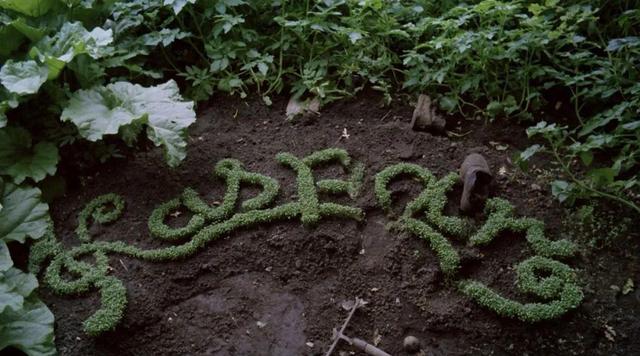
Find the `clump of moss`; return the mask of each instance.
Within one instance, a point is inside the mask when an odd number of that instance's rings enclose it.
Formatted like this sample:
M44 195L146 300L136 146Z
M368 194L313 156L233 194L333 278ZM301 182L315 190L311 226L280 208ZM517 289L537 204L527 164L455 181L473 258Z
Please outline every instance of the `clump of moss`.
M126 289L122 282L116 278L111 276L107 276L96 281L95 286L100 290L100 296L101 306L94 314L84 321L83 326L86 333L91 336L97 336L107 331L114 330L124 315L127 303Z
M224 159L217 163L215 169L215 174L224 180L227 188L221 205L214 207L209 206L205 201L201 199L196 191L190 188L185 189L182 195L182 202L188 210L196 214L200 214L208 222L217 222L230 217L234 212L239 196L241 184L259 186L262 190L257 196L245 201L241 205L241 210L246 211L255 210L264 208L273 202L279 191L279 185L277 181L271 178L261 174L245 171L241 162L234 159Z
M82 241L87 242L91 240L91 238L88 230L89 224L89 220L93 219L94 223L103 224L112 223L120 217L124 209L124 200L116 194L110 193L98 197L94 199L88 204L85 207L78 216L78 225L76 229L76 236ZM109 205L113 205L111 209L109 209Z
M280 153L275 157L280 163L293 169L297 174L298 198L302 211L302 223L307 226L317 224L323 213L338 216L343 216L360 220L363 216L361 209L353 208L331 203L320 203L317 193L330 193L334 194L345 193L351 196L356 196L361 185L361 180L363 176L363 168L356 165L353 170L349 181L330 179L321 180L316 183L311 170L316 167L334 162L340 163L343 167L348 169L351 165L351 160L347 152L341 149L331 148L315 152L304 158L300 159L289 153Z
M47 229L44 236L33 244L30 249L28 267L29 272L37 275L40 271L41 267L44 263L44 262L53 257L62 253L63 249L62 245L56 240L53 223L50 219L48 223Z
M447 198L446 194L450 191L459 179L458 173L451 173L436 182L435 178L418 197L408 204L404 216L411 216L424 211L426 220L443 232L452 236L463 237L468 233L471 226L468 222L461 218L454 216L448 216L444 215L444 210L447 202Z
M568 266L560 262L541 256L534 256L516 265L517 279L517 285L523 293L529 293L550 301L546 303L521 303L503 297L479 281L467 280L459 282L459 287L461 291L481 305L490 309L503 316L517 318L526 322L536 322L556 318L578 307L584 297L581 288L577 285L574 271ZM550 274L545 277L538 277L538 272L546 272Z
M416 179L425 189L434 178L432 174L427 170L419 165L408 163L399 163L388 167L376 175L375 180L375 192L378 202L385 211L389 214L391 213L391 207L392 203L391 192L388 188L390 182L395 179L401 176L409 176Z
M304 225L315 225L320 220L319 207L319 201L312 172L310 166L306 164L300 159L289 153L281 153L276 156L276 158L280 163L289 167L294 170L297 174L298 201L300 202L301 211L302 215L301 220Z
M148 261L159 262L186 258L198 252L210 242L237 230L260 224L299 218L305 226L314 224L323 218L335 217L359 220L363 218L362 209L330 202L319 202L318 193L345 194L355 198L362 184L364 168L353 163L345 150L329 149L316 152L302 159L288 153L278 154L277 160L297 172L298 200L271 208L267 208L276 198L279 188L278 181L260 174L246 171L239 161L230 159L222 160L216 165L215 173L226 182L226 190L222 204L215 207L210 206L193 190L188 188L178 197L160 205L151 213L148 224L152 236L171 241L190 238L179 245L147 250L123 242L91 241L88 228L90 220L103 224L115 221L124 210L124 199L112 194L97 197L79 213L77 233L81 244L67 250L57 241L51 224L46 236L32 247L30 258L30 270L36 274L47 260L51 261L44 274L44 281L54 291L63 295L85 293L92 289L100 291L101 307L83 323L88 335L96 335L114 328L122 318L127 303L126 288L115 276L109 276L109 254L120 254ZM518 280L517 285L523 291L551 301L544 303L532 303L524 304L504 298L478 281L462 281L459 285L463 293L502 315L516 317L526 321L537 321L555 317L577 306L582 299L582 292L575 282L575 275L567 265L546 258L552 256L569 256L573 251L572 245L566 241L548 241L544 235L544 224L534 219L517 219L513 217L513 207L502 199L492 199L487 202L488 221L470 240L471 244L481 245L488 243L504 230L525 231L527 239L538 255L517 265ZM460 256L443 234L466 237L469 224L461 218L443 215L447 193L457 181L457 175L452 173L437 182L429 171L417 165L403 163L386 168L376 176L375 187L378 202L390 212L391 194L388 188L390 181L401 175L410 176L420 181L425 190L408 205L394 226L425 239L438 256L442 270L448 277L454 277L460 266ZM313 167L338 162L349 174L349 180L327 179L316 182L313 176ZM182 207L194 215L184 227L172 228L164 222L170 213ZM262 190L258 195L239 204L240 189L242 185L258 185ZM551 273L547 277L537 278L539 271ZM93 263L85 262L84 257L93 257ZM67 274L76 278L69 280L62 277Z
M165 224L165 219L174 211L182 206L183 204L180 198L176 198L162 204L155 209L150 216L148 222L148 228L152 236L156 237L163 240L174 241L190 236L198 232L205 225L206 221L202 215L198 214L194 214L187 224L188 225L178 228L173 228Z
M404 217L400 221L403 229L414 234L419 237L426 240L435 252L439 260L440 267L445 274L450 276L455 274L458 270L460 266L460 257L449 241L442 235L425 223L417 219Z
M567 257L575 254L575 246L571 241L565 240L560 240L552 241L546 238L544 232L544 224L536 219L524 218L519 219L514 217L514 208L508 201L498 198L493 198L486 201L485 212L488 216L487 220L483 226L469 239L471 245L484 245L489 243L499 235L502 231L526 232L526 239L536 254L548 257Z

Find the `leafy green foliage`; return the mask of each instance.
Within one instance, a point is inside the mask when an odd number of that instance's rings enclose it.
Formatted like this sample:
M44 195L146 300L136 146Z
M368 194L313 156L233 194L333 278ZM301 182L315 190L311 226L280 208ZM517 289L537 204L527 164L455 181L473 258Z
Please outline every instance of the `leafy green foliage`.
M8 127L0 131L0 175L6 175L12 177L14 182L18 184L22 183L26 178L30 178L37 182L42 180L48 175L53 175L56 171L56 167L59 159L57 147L49 142L40 142L33 145L29 132L21 128Z
M6 243L11 241L24 242L27 236L37 240L46 233L48 206L40 202L39 197L40 193L37 189L21 188L10 183L5 185L0 178L0 236L0 350L11 346L23 351L28 355L55 355L53 328L53 315L45 305L35 296L34 291L38 285L35 275L25 273L14 267L8 248Z
M26 238L39 239L45 234L48 222L48 206L40 201L40 191L36 188L28 188L17 186L11 183L6 183L4 187L0 203L2 207L0 211L0 241L4 243L12 241L24 243Z
M150 84L163 77L163 73L141 67L139 58L148 55L151 49L188 37L190 33L176 29L162 29L126 36L128 30L143 23L132 10L162 9L165 5L180 9L192 1L165 2L151 1L132 2L125 4L114 2L50 1L0 2L0 15L0 36L13 37L13 45L3 53L3 62L0 68L0 134L4 138L0 147L0 174L11 176L16 184L29 178L37 182L49 174L54 174L58 159L57 148L52 144L63 145L83 137L93 142L101 141L105 135L119 134L131 146L144 130L153 144L164 147L166 159L170 166L176 166L186 155L185 129L195 120L193 104L182 100L176 83L170 80L158 85L139 85L126 81L136 79L141 73L152 80L142 79ZM70 132L59 121L69 121L75 123L78 133ZM14 110L28 105L27 115L13 115ZM20 132L26 127L30 132Z
M601 197L614 200L640 213L640 205L634 202L633 198L638 186L638 175L632 172L637 164L636 156L640 153L640 130L635 133L617 135L613 134L597 134L591 135L583 142L573 140L568 128L541 121L535 126L528 129L527 133L530 137L537 136L543 137L548 143L546 150L557 160L567 180L555 180L552 184L552 193L560 202L567 201L572 203L579 198ZM592 165L594 152L605 152L619 144L624 144L623 150L610 167ZM585 170L586 172L580 178L575 170ZM521 157L522 162L528 159L523 153ZM574 141L570 145L568 141Z
M0 3L0 8L9 9L30 16L40 16L46 14L56 1L54 0L2 0Z
M97 27L90 32L86 30L80 22L66 22L54 36L46 36L42 39L30 50L29 54L32 58L36 58L48 67L48 79L56 79L67 63L70 63L77 55L86 54L94 59L98 59L109 53L109 49L108 45L113 41L111 30L107 30Z
M33 292L38 284L35 276L24 273L13 267L0 272L0 319L0 350L10 346L14 347L31 356L50 355L55 355L53 328L54 316L45 305L34 296Z
M172 166L177 166L186 155L185 129L195 121L195 115L192 102L186 102L182 100L177 85L173 80L164 84L147 88L126 82L117 82L104 87L97 87L87 90L80 90L72 95L67 106L63 111L61 117L63 121L72 121L78 128L80 135L91 141L98 141L108 134L115 134L123 130L124 140L131 141L130 130L136 130L144 123L147 127L147 136L158 146L163 146L167 161Z
M11 92L22 95L27 94L32 94L37 93L40 87L47 79L48 75L48 71L47 67L41 66L35 61L31 60L22 62L15 62L9 59L2 67L0 71L0 83Z

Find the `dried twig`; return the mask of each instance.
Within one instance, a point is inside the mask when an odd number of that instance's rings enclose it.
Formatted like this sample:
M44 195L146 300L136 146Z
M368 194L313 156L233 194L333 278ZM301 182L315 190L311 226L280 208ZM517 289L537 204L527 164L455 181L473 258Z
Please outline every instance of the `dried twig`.
M342 335L355 312L359 307L365 304L363 300L357 297L356 297L355 301L348 316L338 332L337 331L337 335ZM325 355L325 356L329 356L332 354L340 339L340 337L334 337L334 340L331 346Z

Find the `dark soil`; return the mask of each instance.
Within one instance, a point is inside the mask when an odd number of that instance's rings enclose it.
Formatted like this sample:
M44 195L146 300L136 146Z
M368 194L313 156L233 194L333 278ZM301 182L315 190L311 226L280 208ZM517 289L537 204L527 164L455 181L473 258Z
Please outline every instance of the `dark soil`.
M225 187L211 175L216 161L229 157L241 160L249 170L272 176L281 182L280 203L291 199L296 190L293 172L279 165L273 156L286 150L300 157L327 147L343 147L356 159L366 164L367 172L363 195L351 204L365 209L365 223L326 219L313 229L304 228L298 220L244 230L216 241L191 258L171 263L150 263L116 255L111 256L112 273L127 286L129 303L124 319L115 331L93 339L82 332L82 322L100 305L97 293L75 297L57 297L44 287L40 293L56 317L56 343L62 355L321 355L331 343L332 329L341 325L347 314L340 304L357 296L369 302L354 315L346 334L373 342L392 355L403 355L402 339L409 334L420 338L425 354L442 355L477 354L554 354L640 355L640 288L624 295L619 290L628 278L640 281L639 249L637 231L614 246L594 252L585 249L568 263L579 270L585 292L584 304L560 319L531 325L497 316L462 295L440 272L437 258L423 240L384 229L389 220L376 205L373 193L373 176L388 165L402 161L421 164L440 177L457 169L470 149L482 151L495 173L503 166L507 174L497 176L493 194L508 199L517 206L518 213L546 221L550 237L563 232L563 211L552 199L544 183L517 173L509 158L516 148L527 147L522 128L512 125L492 125L449 118L448 128L468 135L453 139L410 130L412 107L399 102L380 108L378 96L362 95L356 99L337 103L324 108L321 115L285 121L286 99L276 100L271 108L256 100L243 101L226 97L211 101L190 131L189 156L180 168L173 171L167 168L158 149L100 166L92 175L73 178L65 196L51 205L58 236L67 244L73 243L77 213L94 197L110 192L123 195L127 204L124 216L112 225L96 230L98 239L119 240L145 247L161 246L148 235L147 218L155 206L177 196L186 187L193 187L213 201L220 198ZM510 297L527 300L515 290L513 264L532 254L521 235L503 236L492 245L476 251L454 242L464 257L462 274L478 278ZM407 180L393 185L402 200L417 193L416 186ZM335 354L360 354L343 342ZM459 187L451 200L454 211L460 191ZM505 150L496 150L496 143L510 146ZM346 127L349 138L339 138Z

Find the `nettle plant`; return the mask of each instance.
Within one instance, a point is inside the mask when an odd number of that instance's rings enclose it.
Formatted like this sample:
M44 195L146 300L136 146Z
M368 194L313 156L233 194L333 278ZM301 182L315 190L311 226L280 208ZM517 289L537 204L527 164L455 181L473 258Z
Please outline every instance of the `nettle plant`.
M126 287L116 276L109 274L109 255L117 254L152 262L162 262L186 258L205 248L211 242L236 230L258 225L298 219L307 227L317 226L325 218L342 218L357 221L364 220L364 212L360 208L328 201L319 197L343 196L355 199L361 191L364 168L343 150L330 148L300 158L288 153L279 153L275 160L297 173L297 199L274 206L280 184L271 177L246 170L240 161L232 159L221 160L215 167L215 175L225 182L226 190L221 205L210 205L198 192L188 188L178 197L160 205L149 215L148 228L151 237L167 242L169 246L147 250L121 241L95 241L90 234L89 224L110 224L124 213L125 203L122 197L112 194L97 197L80 212L76 232L78 243L67 247L57 239L50 223L45 237L35 244L31 250L29 268L32 273L43 273L44 283L58 294L65 295L99 291L101 303L99 309L84 322L84 330L91 336L115 329L123 317L127 306ZM517 318L526 322L536 322L555 318L578 307L583 298L575 273L569 266L558 260L574 255L575 246L567 240L550 240L545 237L543 222L529 218L516 218L513 205L497 197L488 201L486 207L487 221L474 233L471 222L459 217L443 215L447 194L460 178L454 172L437 181L429 170L417 165L402 163L386 168L375 177L375 192L380 205L392 216L392 193L388 187L392 181L403 178L414 178L424 188L418 197L409 203L395 223L400 229L426 240L439 258L442 271L465 295L502 316ZM458 253L447 237L467 239L469 244L480 246L488 244L506 230L524 234L535 255L516 265L517 285L522 293L531 294L539 298L540 302L523 303L504 297L480 281L461 279L458 274L461 262ZM314 169L326 165L339 165L347 178L315 180ZM167 220L177 210L187 210L192 216L183 226L168 225ZM246 185L258 186L259 194L240 202L240 190ZM84 257L93 256L92 263ZM74 278L65 278L70 273Z

